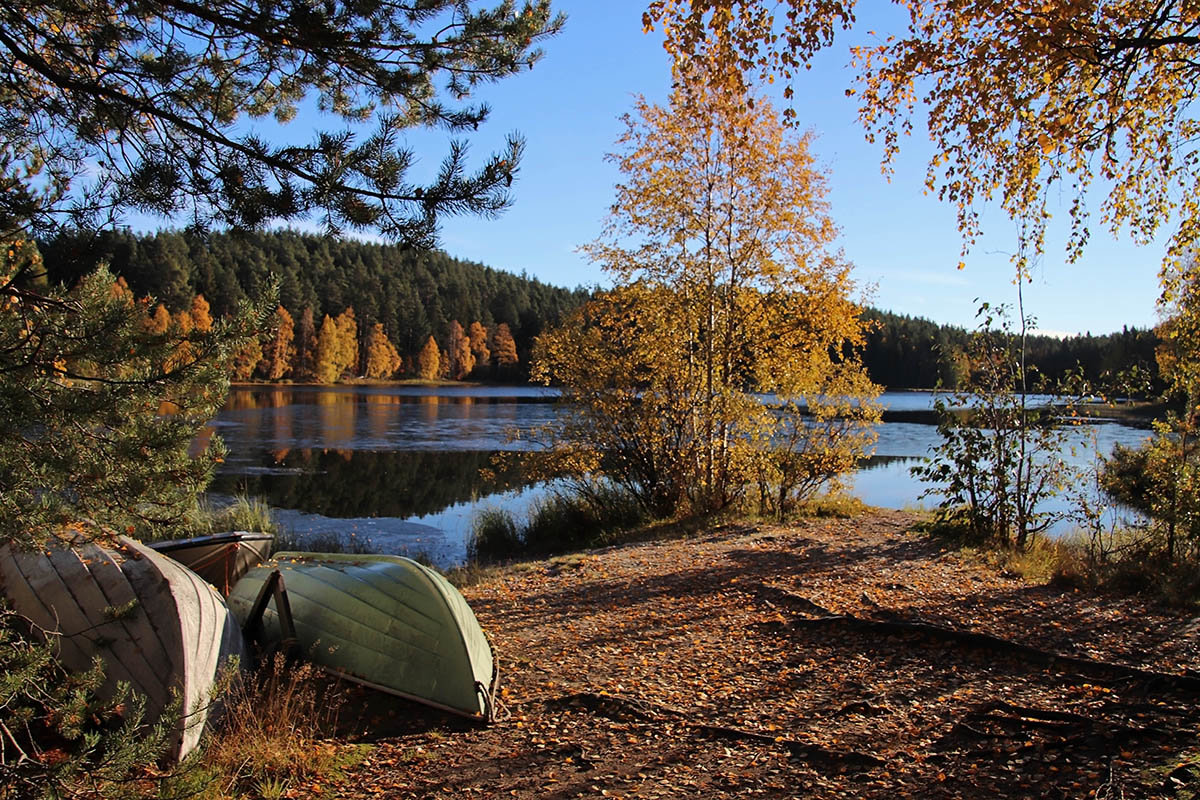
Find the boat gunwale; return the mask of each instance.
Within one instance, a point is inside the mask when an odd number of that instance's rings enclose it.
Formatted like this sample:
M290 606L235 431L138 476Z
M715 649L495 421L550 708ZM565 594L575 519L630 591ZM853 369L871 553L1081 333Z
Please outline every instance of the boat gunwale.
M182 539L166 539L144 545L160 553L167 554L176 550L198 547L247 542L258 542L272 540L276 537L270 533L234 531L193 537Z
M488 724L494 719L483 712L470 712L463 709L452 707L427 698L405 692L374 682L342 669L313 662L314 666L326 673L361 685L460 717Z

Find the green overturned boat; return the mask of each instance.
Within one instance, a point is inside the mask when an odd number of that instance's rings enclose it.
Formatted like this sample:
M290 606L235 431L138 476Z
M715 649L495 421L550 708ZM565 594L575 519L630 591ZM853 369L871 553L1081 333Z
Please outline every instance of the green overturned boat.
M473 612L457 589L436 572L412 560L398 556L281 552L271 561L250 571L236 583L226 602L248 634L260 636L265 642L280 643L291 637L304 656L322 668L353 681L450 712L491 722L497 674L492 649Z

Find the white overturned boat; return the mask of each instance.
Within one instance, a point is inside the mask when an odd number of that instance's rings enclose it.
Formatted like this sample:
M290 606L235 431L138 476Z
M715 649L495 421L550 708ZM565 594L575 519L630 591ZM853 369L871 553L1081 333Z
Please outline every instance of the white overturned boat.
M183 564L217 588L226 597L237 581L251 569L261 563L269 554L274 538L271 534L240 531L232 531L184 539L162 541L149 544L151 548Z
M61 634L54 638L61 663L70 671L86 670L98 654L105 664L106 682L103 691L113 692L121 681L146 698L146 722L155 722L176 697L182 698L184 712L173 733L170 755L181 759L198 745L212 702L209 691L231 655L246 659L245 643L239 627L215 589L184 566L127 537L118 537L110 548L86 542L73 548L19 553L6 544L0 547L0 591L12 609L46 630Z

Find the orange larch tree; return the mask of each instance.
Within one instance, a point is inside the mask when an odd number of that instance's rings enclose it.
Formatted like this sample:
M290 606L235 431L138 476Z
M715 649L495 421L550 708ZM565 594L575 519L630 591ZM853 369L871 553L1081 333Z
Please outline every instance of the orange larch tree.
M202 294L197 294L192 300L190 311L193 326L199 333L206 333L211 331L213 323L210 304Z
M366 360L365 373L368 378L381 379L391 378L401 366L402 361L396 348L387 337L382 323L375 323L368 334L365 347L366 353Z
M469 376L475 365L475 358L471 348L471 343L462 326L456 319L450 322L448 334L449 344L449 358L450 362L449 377L455 380L462 380Z
M146 319L145 324L145 328L147 332L153 335L163 335L167 333L171 323L170 313L164 305L158 303L150 315ZM125 292L129 291L126 287Z
M354 368L358 361L357 344L357 322L352 308L348 308L336 318L325 315L318 338L316 357L316 377L320 383L335 383L349 370Z
M435 339L430 335L416 359L416 369L418 377L423 380L433 380L437 378L441 370L440 352Z
M262 359L262 349L261 344L257 337L253 337L245 342L243 346L235 351L230 360L230 378L235 381L246 381L251 379L258 365Z
M490 364L491 355L488 345L488 333L486 327L477 321L473 321L469 326L468 333L471 351L474 357L476 366L485 368Z
M517 348L509 327L506 323L500 323L495 330L492 342L492 351L496 366L503 371L509 371L515 368L519 362Z
M262 361L259 366L259 372L269 380L277 380L288 374L295 354L294 341L294 320L283 306L278 306L272 318L270 330L264 344Z
M295 350L292 372L294 378L298 380L311 380L315 378L315 371L317 340L317 333L312 306L306 306L301 312L299 319L295 322L295 336L294 340Z

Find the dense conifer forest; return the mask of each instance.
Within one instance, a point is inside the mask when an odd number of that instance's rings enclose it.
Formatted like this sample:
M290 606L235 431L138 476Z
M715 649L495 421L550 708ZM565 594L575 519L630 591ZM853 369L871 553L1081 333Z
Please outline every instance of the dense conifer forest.
M203 237L175 231L144 235L122 232L59 238L41 245L50 280L71 284L103 262L125 280L136 297L151 296L173 315L189 309L198 294L206 300L214 317L230 311L239 299L279 280L279 303L293 322L292 364L281 373L263 358L249 377L315 378L315 364L302 364L306 347L316 349L325 317L335 320L351 309L357 335L357 352L343 374L361 375L367 373L368 344L377 323L400 356L400 367L381 377L416 375L418 357L432 335L438 346L439 362L432 377L450 376L461 364L454 357L452 331L456 322L464 333L476 322L488 332L486 359L475 341L475 362L464 372L479 377L519 378L537 334L586 297L586 291L556 288L542 282L454 258L442 252L280 231L259 233L214 233ZM514 346L519 365L502 360L505 346ZM502 325L511 335L511 342L495 341ZM314 374L300 376L301 366Z
M869 308L863 315L872 326L863 355L869 374L876 383L892 388L934 388L940 384L953 389L961 384L967 368L964 354L970 331L960 327L940 324L924 319ZM1103 382L1120 372L1136 366L1153 378L1157 377L1155 352L1160 342L1155 331L1128 327L1121 331L1102 335L1087 334L1063 338L1032 334L1026 341L1027 363L1051 381L1061 380L1069 370L1079 371L1092 382Z
M199 235L177 232L136 234L125 231L57 238L41 245L50 280L70 285L103 262L138 296L152 296L163 308L154 307L160 327L197 313L197 296L202 297L214 318L229 312L239 300L278 279L280 307L273 332L254 351L244 354L236 378L332 381L348 376L523 380L534 338L589 296L585 288L566 289L432 251L285 231ZM871 326L862 358L873 381L892 388L954 387L964 376L963 353L969 332L962 328L870 308L864 315ZM1154 373L1158 336L1151 330L1128 328L1120 332L1064 338L1030 336L1027 343L1028 360L1050 379L1078 367L1091 379L1136 365Z

